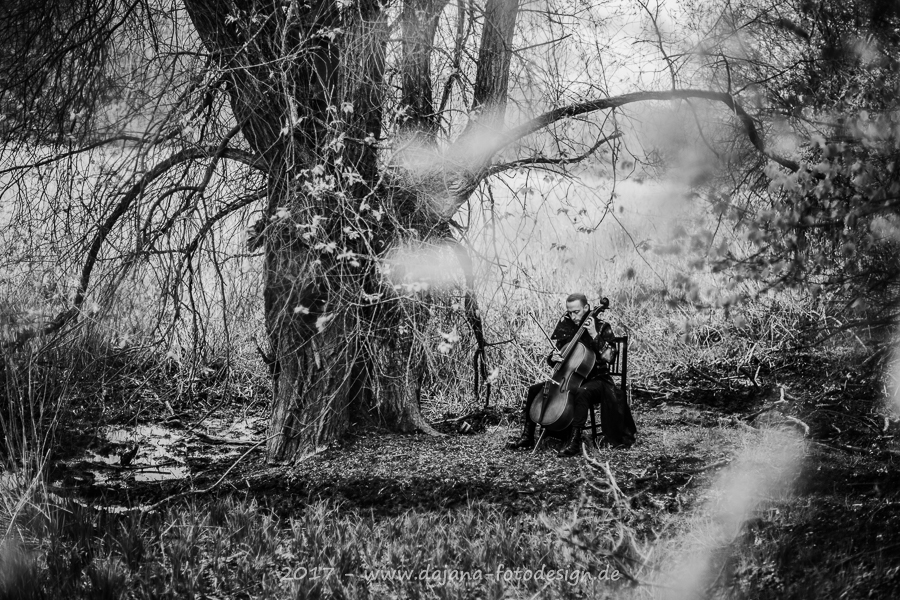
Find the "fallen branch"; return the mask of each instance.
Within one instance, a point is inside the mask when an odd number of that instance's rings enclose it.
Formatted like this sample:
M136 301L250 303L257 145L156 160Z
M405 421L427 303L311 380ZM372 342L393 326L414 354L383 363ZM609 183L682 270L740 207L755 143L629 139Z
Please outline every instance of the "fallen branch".
M177 466L185 466L184 463L174 460L154 465L131 465L109 464L103 463L91 464L90 469L94 470L131 471L148 471L157 470L168 467Z
M467 419L485 416L489 413L486 409L478 409L464 415L457 417L448 418L437 421L431 423L432 426L441 424L450 423L456 423Z
M684 490L691 482L694 478L694 475L690 475L690 476L686 482L682 485L678 487L677 486L677 491L680 492Z
M871 453L870 449L863 448L846 444L830 443L814 440L810 440L809 443L833 450L842 450L848 452L858 452ZM886 452L897 455L900 455L900 451L889 449L885 449Z
M782 399L766 405L760 409L749 415L746 418L747 422L752 421L757 417L776 408L780 404L787 402Z
M751 383L757 391L761 388L757 380L758 372L759 374L760 367L758 366L755 373L751 374L751 371L745 367L740 367L739 372L743 375L748 378Z
M692 365L688 365L688 369L700 377L720 386L722 385L722 381L715 378L702 372L701 370L697 368Z

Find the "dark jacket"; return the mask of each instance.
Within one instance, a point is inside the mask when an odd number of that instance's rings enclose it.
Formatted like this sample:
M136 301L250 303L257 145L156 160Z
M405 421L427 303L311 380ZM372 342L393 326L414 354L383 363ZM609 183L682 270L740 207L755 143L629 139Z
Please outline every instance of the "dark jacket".
M613 351L612 360L615 361L615 347L613 343L614 334L610 325L598 319L596 323L599 334L592 340L585 331L582 335L584 343L596 353L596 362L586 381L600 378L609 379L609 363L601 358L602 352L611 346ZM565 314L557 324L551 336L558 349L562 350L570 341L578 329L578 324L573 321ZM547 363L553 367L554 363L549 359L553 354L547 356Z

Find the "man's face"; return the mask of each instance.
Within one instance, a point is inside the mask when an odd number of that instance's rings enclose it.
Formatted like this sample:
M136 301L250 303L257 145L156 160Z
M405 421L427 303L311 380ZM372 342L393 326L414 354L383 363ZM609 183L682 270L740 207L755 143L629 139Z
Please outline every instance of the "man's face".
M589 310L588 306L584 304L579 300L575 300L566 303L566 308L567 316L574 322L578 323Z

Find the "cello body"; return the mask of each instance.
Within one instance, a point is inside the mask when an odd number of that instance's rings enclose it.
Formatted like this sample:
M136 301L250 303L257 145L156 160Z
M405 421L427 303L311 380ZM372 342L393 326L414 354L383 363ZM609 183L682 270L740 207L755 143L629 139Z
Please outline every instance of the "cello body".
M551 431L561 431L571 426L574 418L574 408L570 398L570 393L582 385L596 363L596 355L583 339L586 334L586 325L589 319L595 319L600 312L608 307L608 300L605 305L593 310L582 320L576 333L561 352L562 360L555 366L550 380L545 383L543 391L531 404L529 415L532 421Z

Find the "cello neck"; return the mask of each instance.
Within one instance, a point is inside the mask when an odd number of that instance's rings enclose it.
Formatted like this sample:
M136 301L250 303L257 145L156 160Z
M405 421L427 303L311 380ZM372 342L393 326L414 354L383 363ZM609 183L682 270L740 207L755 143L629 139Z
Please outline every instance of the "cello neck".
M571 339L566 345L561 354L563 360L558 364L554 371L562 365L574 347L580 339L582 334L586 329L586 322L591 318L596 319L599 314L608 308L608 304L595 308L588 312L582 319L577 330Z
M572 338L561 351L562 360L554 367L553 374L555 375L561 365L565 364L566 360L585 330L586 324L589 318L596 318L601 313L609 308L609 302L608 298L604 297L599 300L597 307L589 311L587 315L580 321L579 326Z

